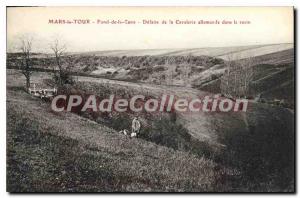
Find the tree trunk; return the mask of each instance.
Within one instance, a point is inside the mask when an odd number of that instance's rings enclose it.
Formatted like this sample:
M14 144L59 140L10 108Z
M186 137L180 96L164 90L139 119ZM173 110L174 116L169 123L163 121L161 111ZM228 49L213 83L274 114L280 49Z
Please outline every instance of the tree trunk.
M26 86L27 92L29 90L30 86L30 76L29 76L27 77L26 78Z

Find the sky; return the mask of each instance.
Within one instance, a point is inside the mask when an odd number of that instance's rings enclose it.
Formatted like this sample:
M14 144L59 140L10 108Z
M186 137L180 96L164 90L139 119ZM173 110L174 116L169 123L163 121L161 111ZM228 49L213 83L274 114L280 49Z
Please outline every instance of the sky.
M238 46L264 44L287 43L293 43L293 37L294 33L293 26L293 7L7 7L7 51L15 51L19 36L26 34L33 37L33 51L45 52L49 51L49 44L52 43L53 38L59 38L61 42L66 43L70 52L96 51L107 50L148 49L193 48ZM73 21L78 19L85 20L90 20L90 24L51 24L48 20L60 20L58 19ZM97 24L98 20L104 21L121 20L135 21L137 24ZM165 20L168 24L143 24L143 20L161 21ZM197 24L200 20L209 21L214 21L218 20L220 24ZM176 20L181 21L195 21L196 24L175 24ZM230 21L236 20L238 24L226 24L222 24L223 20ZM249 21L251 24L239 24L241 21ZM169 24L171 19L175 23Z

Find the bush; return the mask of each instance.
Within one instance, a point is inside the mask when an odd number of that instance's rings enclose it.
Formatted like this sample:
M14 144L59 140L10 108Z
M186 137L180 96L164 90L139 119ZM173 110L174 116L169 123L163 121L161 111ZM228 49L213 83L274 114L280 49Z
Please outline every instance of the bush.
M189 152L199 157L203 157L204 156L208 159L213 159L215 154L214 155L214 150L208 142L200 141L194 138L190 135L188 131L183 125L176 123L176 120L174 120L174 115L170 114L170 118L166 117L162 117L161 119L154 119L150 127L146 127L142 128L141 133L139 137L157 144L169 147L177 150Z
M120 114L118 115L114 115L116 116L112 117L109 123L109 127L113 128L118 131L121 130L126 129L130 131L131 125L131 118L126 114Z
M54 74L53 79L55 83L60 85L71 84L71 85L75 83L75 81L69 72L61 72L61 74L55 73Z
M142 132L141 137L149 141L155 142L155 143L173 148L173 149L186 150L188 147L188 142L190 141L191 137L187 130L181 125L170 121L170 119L166 118L162 118L160 119L154 120L151 127L151 131L149 130L147 134Z

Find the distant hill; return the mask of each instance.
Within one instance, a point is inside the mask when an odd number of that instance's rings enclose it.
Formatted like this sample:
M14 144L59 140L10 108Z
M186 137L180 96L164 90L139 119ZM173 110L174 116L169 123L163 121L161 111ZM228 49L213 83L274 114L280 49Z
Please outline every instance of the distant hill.
M283 100L287 103L292 107L294 106L294 77L295 73L294 62L294 49L289 49L285 50L279 51L272 53L266 54L253 57L255 75L253 81L251 85L252 92L256 95L261 94L261 97L269 101L278 100ZM200 73L193 81L193 86L201 90L218 93L220 92L220 78L222 74L219 72L224 72L224 68L221 66L215 68L213 67L205 71L205 76L204 72ZM217 76L217 78L213 78L213 76Z
M293 48L293 44L289 43L285 43L283 44L279 44L257 45L244 46L224 47L207 47L201 48L169 49L149 49L127 50L115 50L99 51L71 53L72 54L88 55L103 56L116 56L120 57L125 56L206 56L219 57L223 59L227 59L227 56L232 55L234 59L240 58L244 58L248 57L247 55L253 56L257 56L271 53L284 50Z

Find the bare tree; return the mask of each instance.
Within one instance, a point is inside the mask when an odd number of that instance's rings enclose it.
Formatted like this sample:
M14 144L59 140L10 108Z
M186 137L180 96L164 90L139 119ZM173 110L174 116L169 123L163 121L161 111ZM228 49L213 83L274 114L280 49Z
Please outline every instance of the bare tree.
M58 67L58 70L56 70L53 72L58 71L58 76L57 76L59 80L59 84L64 84L63 79L66 71L64 71L63 64L63 60L62 60L64 55L65 55L67 49L66 44L59 39L57 35L53 40L51 44L50 43L50 48L53 53L54 53L56 66Z
M30 81L32 73L32 64L31 60L32 50L33 37L32 37L29 35L21 35L19 39L18 51L22 52L21 53L21 56L20 61L19 68L26 79L26 89L28 90L30 87Z
M181 66L181 77L185 86L189 85L190 83L190 81L191 67L190 60L192 59L192 55L190 52L185 58L185 64L184 62Z
M242 66L241 71L242 71L241 80L241 93L245 96L249 95L250 93L250 85L253 79L254 75L254 67L253 69L254 63L252 58L248 58L246 59L241 60L239 65L241 65Z
M166 84L169 85L173 85L174 76L175 74L175 70L176 66L174 65L168 65L167 68L168 66L166 73Z
M188 86L190 84L190 80L191 66L187 64L184 64L182 67L182 71L183 75L182 73L184 84L186 86Z
M234 62L232 56L233 55L228 55L226 59L227 59L224 64L225 70L225 72L221 78L221 82L220 86L221 92L225 95L230 95L228 96L232 97L231 94L233 94L235 90L230 88L234 87L236 87L232 85L235 84L235 79L232 78L232 70L234 70Z
M167 85L173 85L173 82L175 73L175 69L176 67L174 57L167 57L165 64L165 65L167 68L166 72L165 73L166 78L165 79ZM169 60L170 58L170 62ZM171 65L170 63L171 61Z
M235 59L231 57L228 57L226 62L225 63L225 72L221 79L221 83L220 87L223 94L233 98L244 96L245 97L249 96L250 92L250 84L254 77L253 60L250 56L250 58L242 59Z

